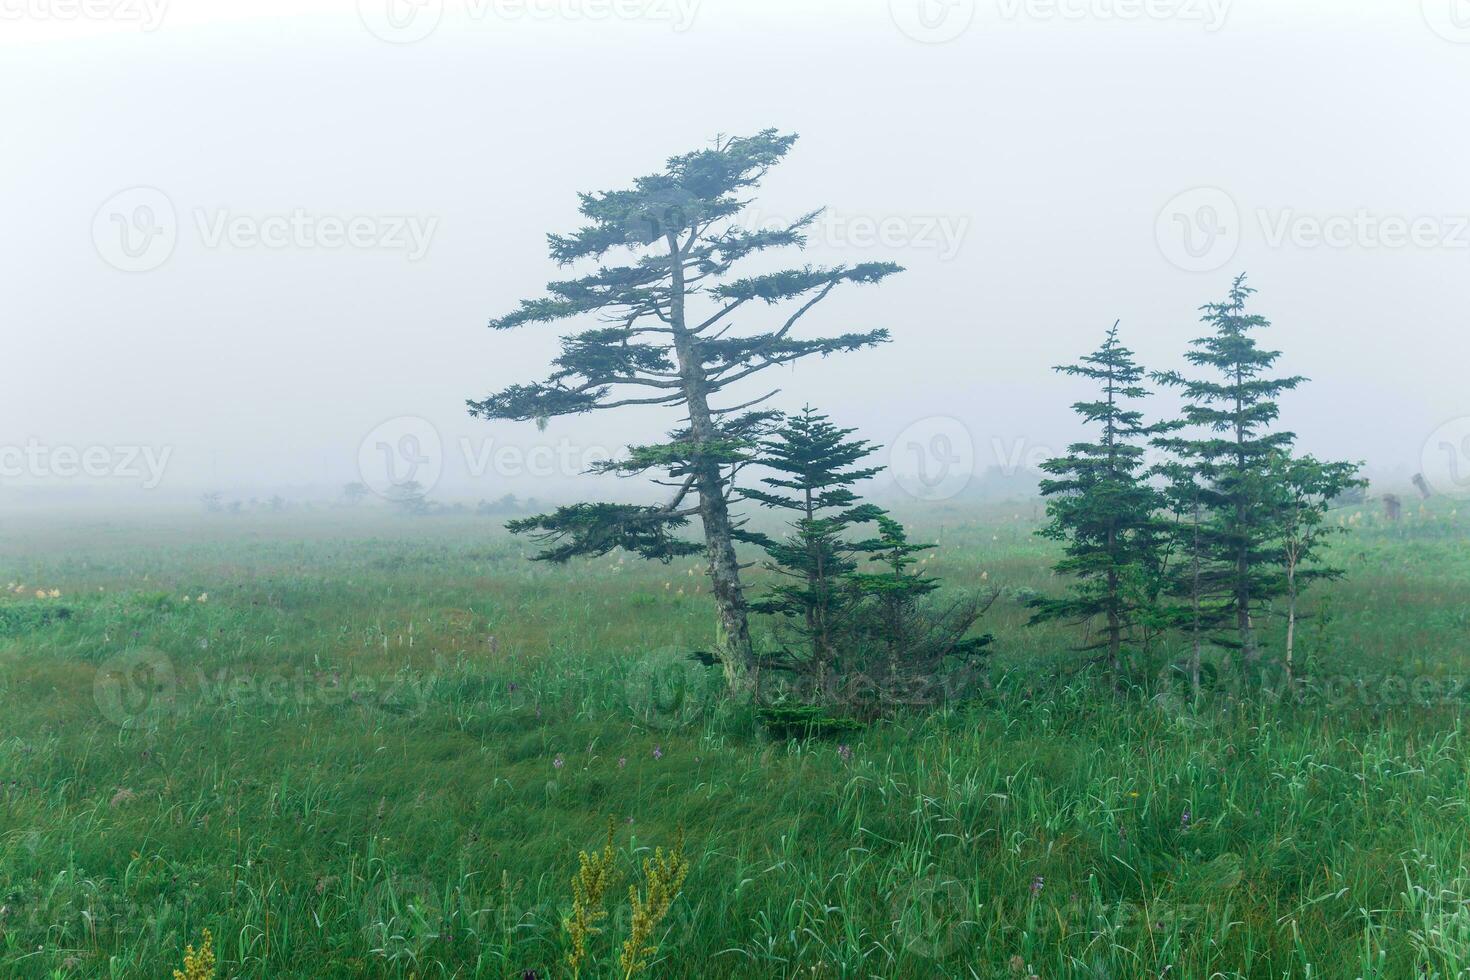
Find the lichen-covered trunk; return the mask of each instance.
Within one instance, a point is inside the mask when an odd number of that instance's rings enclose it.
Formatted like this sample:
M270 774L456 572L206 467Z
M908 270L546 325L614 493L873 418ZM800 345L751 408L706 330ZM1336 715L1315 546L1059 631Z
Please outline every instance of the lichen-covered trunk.
M695 459L693 474L699 499L699 513L705 537L709 576L722 632L720 654L728 689L733 693L747 692L754 680L755 659L749 631L747 606L742 587L725 492L726 482L717 459ZM685 317L683 260L676 234L668 234L672 275L670 317L678 365L689 415L691 437L697 445L716 441L717 435L709 406L705 373L694 335L687 329Z
M729 516L723 492L724 485L716 470L715 475L701 474L697 482L701 499L700 513L705 535L710 577L723 635L723 647L720 652L728 688L733 692L745 691L753 681L754 659L749 630L746 604L740 579L738 562L733 543Z

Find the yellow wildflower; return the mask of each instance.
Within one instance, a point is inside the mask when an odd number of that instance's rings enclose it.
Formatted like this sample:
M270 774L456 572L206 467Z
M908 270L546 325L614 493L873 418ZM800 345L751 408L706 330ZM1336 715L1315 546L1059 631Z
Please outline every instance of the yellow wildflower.
M623 945L620 961L624 980L628 980L646 969L659 948L651 941L655 931L665 917L681 889L689 869L688 863L683 854L683 834L681 829L673 849L666 855L661 848L656 848L652 859L645 859L643 864L647 885L646 897L640 896L636 886L629 886L629 896L632 912L632 923L629 936Z
M202 933L202 943L197 952L192 945L186 946L184 966L184 971L173 970L173 980L213 980L215 973L215 957L210 929L205 928Z
M600 853L590 855L585 851L579 852L579 870L572 880L574 904L571 916L563 918L563 926L571 940L572 946L567 958L572 977L577 977L588 956L587 941L601 932L596 924L607 916L603 898L615 883L617 876L613 844L615 820L609 815L606 843Z

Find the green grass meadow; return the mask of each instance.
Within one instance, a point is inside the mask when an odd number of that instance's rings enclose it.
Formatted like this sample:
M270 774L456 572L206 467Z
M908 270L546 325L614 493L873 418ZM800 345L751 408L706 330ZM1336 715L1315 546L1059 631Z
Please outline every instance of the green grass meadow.
M1218 689L1192 706L1169 683L1119 696L1077 665L1076 630L1025 626L1027 595L1058 590L1032 503L912 513L916 536L941 543L927 565L953 587L1002 590L984 625L996 637L987 690L971 703L898 716L838 742L776 742L760 734L748 707L723 700L720 676L683 658L713 642L714 614L696 561L660 566L610 558L558 568L532 563L494 521L466 516L402 517L342 508L271 515L9 520L0 539L0 977L167 977L208 927L225 977L561 978L576 853L599 847L610 816L625 869L683 832L691 872L661 931L653 977L1440 978L1470 974L1470 746L1462 717L1470 696L1470 511L1437 501L1390 526L1370 506L1333 515L1353 525L1333 554L1349 575L1310 594L1299 646L1312 678L1301 704ZM613 977L632 876L615 890L590 977Z

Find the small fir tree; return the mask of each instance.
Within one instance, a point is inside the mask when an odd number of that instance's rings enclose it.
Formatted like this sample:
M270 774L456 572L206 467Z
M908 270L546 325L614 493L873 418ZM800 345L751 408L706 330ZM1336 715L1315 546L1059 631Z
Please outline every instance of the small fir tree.
M852 572L848 577L849 586L864 599L858 621L864 640L879 649L887 675L885 686L890 700L933 702L935 682L950 680L950 666L972 664L992 641L990 634L974 636L970 630L994 600L994 593L986 600L968 596L942 609L933 609L928 600L940 587L940 580L924 571L919 554L936 546L911 542L903 525L887 514L877 515L878 535L857 547L871 557L873 568ZM919 685L932 690L902 690L907 685Z
M1291 432L1270 430L1279 417L1278 397L1305 382L1302 376L1272 377L1271 372L1281 352L1261 349L1252 334L1271 325L1267 319L1245 309L1253 292L1241 275L1234 280L1226 300L1202 306L1202 319L1214 332L1193 341L1185 359L1208 372L1206 378L1188 379L1173 371L1155 375L1161 383L1181 389L1184 397L1183 422L1200 432L1193 437L1173 436L1159 440L1157 444L1175 454L1198 482L1200 504L1208 517L1198 527L1202 555L1208 556L1201 578L1207 596L1223 595L1232 615L1234 637L1221 643L1239 650L1242 667L1252 667L1259 658L1254 619L1258 610L1284 589L1273 513L1270 506L1268 465L1275 454L1288 451L1295 438Z
M1053 569L1075 579L1066 597L1034 599L1033 623L1059 619L1085 623L1103 622L1098 638L1082 649L1102 649L1115 679L1124 671L1124 648L1138 620L1148 612L1146 582L1158 560L1157 513L1164 499L1150 484L1144 462L1144 440L1155 431L1144 423L1142 413L1126 406L1148 394L1141 382L1146 375L1120 341L1116 322L1100 347L1077 364L1055 368L1062 373L1085 378L1099 385L1101 397L1072 406L1087 424L1099 426L1098 440L1070 445L1067 455L1045 461L1040 468L1055 477L1041 481L1041 494L1048 499L1049 522L1037 533L1065 543L1065 555Z
M921 570L919 554L934 548L933 544L910 543L905 527L888 514L877 517L879 534L860 546L871 555L879 570L854 572L848 577L852 587L870 600L877 635L884 650L890 676L898 676L900 660L911 642L910 621L922 600L940 587L939 580Z
M759 465L776 473L761 480L762 488L741 488L737 492L742 498L790 515L789 534L781 538L742 529L735 531L739 539L759 546L767 555L766 567L778 576L778 582L751 605L754 611L778 617L796 641L786 652L787 666L801 666L822 690L838 668L843 645L838 634L849 628L856 594L844 587L844 579L856 569L864 548L847 540L850 528L879 518L880 509L860 502L852 486L882 471L861 463L877 449L872 443L850 437L854 430L836 427L827 417L806 406L801 413L785 418L759 445Z

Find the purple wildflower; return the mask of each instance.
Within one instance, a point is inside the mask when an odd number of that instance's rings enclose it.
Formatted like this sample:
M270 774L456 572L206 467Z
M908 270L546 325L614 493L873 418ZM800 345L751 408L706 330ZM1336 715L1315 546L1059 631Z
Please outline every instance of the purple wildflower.
M848 744L840 744L837 750L837 753L840 759L844 762L850 761L852 757L852 750Z
M1039 895L1044 887L1044 877L1041 875L1036 875L1033 879L1030 885L1030 891L1033 896Z
M561 754L557 754L553 761L554 768L561 769L564 765L564 759Z
M1192 815L1190 810L1186 807L1181 816L1181 828L1187 829L1191 826Z
M661 746L655 746L651 754L656 761L662 758L664 754Z
M627 757L620 757L618 760L617 765L619 769L625 768L627 764Z

